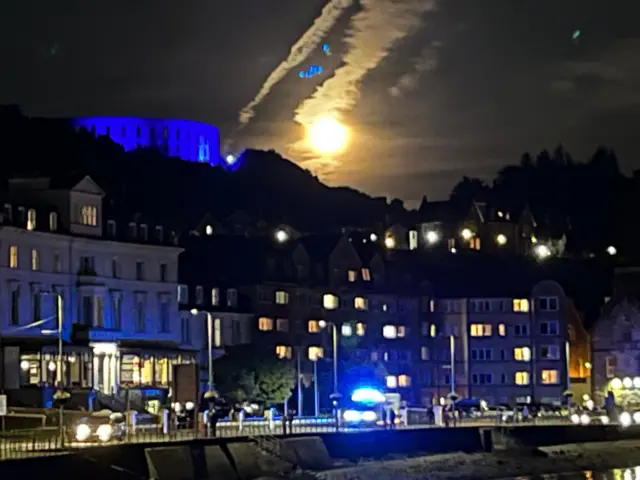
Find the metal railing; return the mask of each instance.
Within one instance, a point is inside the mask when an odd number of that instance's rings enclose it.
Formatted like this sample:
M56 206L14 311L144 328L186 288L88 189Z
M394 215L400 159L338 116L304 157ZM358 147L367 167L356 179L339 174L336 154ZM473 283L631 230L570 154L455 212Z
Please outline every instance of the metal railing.
M241 423L230 421L218 421L214 432L205 424L201 424L196 428L180 428L176 425L172 425L168 428L158 425L137 425L133 428L128 428L122 439L103 442L96 438L81 442L77 440L74 427L66 427L60 430L59 426L5 431L0 433L0 460L62 454L77 449L123 443L141 443L174 442L216 437L220 438L249 437L258 443L260 447L272 454L279 455L280 449L280 441L278 437L289 435L326 433L339 431L346 434L367 430L380 430L381 426L364 427L360 426L342 426L338 429L332 419L319 419L301 418L285 424L279 419L269 422L259 419L247 419ZM548 418L529 422L510 424L515 426L566 424L571 422L565 418ZM457 422L457 427L474 426L496 426L496 419L467 419ZM421 424L408 425L396 424L394 428L399 430L436 427L435 425Z

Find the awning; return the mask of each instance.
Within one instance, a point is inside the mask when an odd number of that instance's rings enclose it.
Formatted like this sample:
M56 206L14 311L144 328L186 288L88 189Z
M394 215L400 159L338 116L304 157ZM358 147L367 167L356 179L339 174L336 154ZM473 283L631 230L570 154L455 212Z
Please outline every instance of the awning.
M169 341L132 340L121 340L119 343L119 349L121 353L151 354L166 355L172 355L187 354L192 355L198 351L196 350L181 348L179 344L175 342Z

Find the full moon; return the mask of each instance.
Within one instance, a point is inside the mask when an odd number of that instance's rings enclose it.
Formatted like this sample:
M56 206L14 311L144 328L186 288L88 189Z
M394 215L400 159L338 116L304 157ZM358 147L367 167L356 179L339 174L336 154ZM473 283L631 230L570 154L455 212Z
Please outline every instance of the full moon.
M316 119L308 128L308 141L310 145L316 153L327 156L339 154L346 148L349 138L349 129L333 117L327 116Z

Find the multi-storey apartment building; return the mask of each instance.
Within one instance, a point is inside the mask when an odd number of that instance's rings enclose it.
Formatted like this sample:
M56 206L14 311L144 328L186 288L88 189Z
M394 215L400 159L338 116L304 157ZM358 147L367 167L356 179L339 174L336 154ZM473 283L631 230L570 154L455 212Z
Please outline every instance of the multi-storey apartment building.
M124 222L103 206L104 192L89 176L74 178L13 180L4 196L0 228L0 281L3 286L0 307L0 331L2 338L2 387L12 393L10 400L26 402L23 387L61 384L67 387L94 389L105 394L115 394L123 384L137 390L146 387L162 387L165 395L172 377L172 365L193 360L193 353L182 348L177 301L178 254L182 251L175 244L175 235L160 225L150 225L139 219L127 218ZM57 343L58 323L62 323L63 355L60 363Z
M495 290L495 285L476 284L470 292L462 285L451 285L445 289L438 289L438 281L434 282L434 290L442 292L432 304L433 314L431 323L424 325L421 333L425 338L421 359L425 362L422 395L424 402L438 402L453 390L458 396L485 399L489 404L538 401L547 402L561 401L568 384L567 359L566 297L561 286L552 281L540 281L514 289L520 279L513 279L512 284L503 290Z

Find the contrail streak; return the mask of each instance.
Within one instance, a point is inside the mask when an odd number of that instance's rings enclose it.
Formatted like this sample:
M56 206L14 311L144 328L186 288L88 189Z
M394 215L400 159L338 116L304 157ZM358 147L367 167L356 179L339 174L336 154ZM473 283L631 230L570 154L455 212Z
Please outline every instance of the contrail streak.
M413 67L412 71L403 74L398 78L396 82L389 90L389 94L394 97L401 97L406 93L416 88L419 80L422 75L437 68L438 62L437 49L442 45L438 42L433 42L430 46L423 48L419 57L413 59Z
M334 26L345 10L352 5L353 0L330 0L328 4L324 7L319 17L317 17L313 24L300 38L292 47L290 52L287 58L279 64L276 68L268 77L253 100L252 100L240 111L239 116L240 128L249 123L255 113L255 109L266 97L275 85L281 81L292 69L304 61L314 50Z
M422 14L435 8L437 0L360 0L361 10L353 16L345 41L348 49L343 59L344 64L335 71L334 76L318 87L312 96L300 104L294 115L295 121L303 125L308 125L315 119L323 115L348 111L354 107L360 95L360 85L366 74L377 67L398 42L414 32L421 23Z

